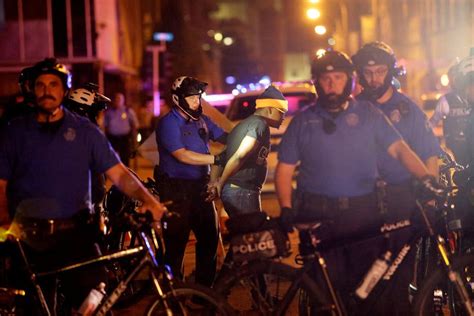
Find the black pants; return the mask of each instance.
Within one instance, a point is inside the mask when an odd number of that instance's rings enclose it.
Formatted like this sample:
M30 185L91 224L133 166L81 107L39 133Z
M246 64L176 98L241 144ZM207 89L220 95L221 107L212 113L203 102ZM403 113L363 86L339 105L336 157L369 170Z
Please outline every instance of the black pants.
M317 232L318 239L324 240L330 240L358 233L382 224L382 220L379 214L375 194L353 199L327 199L321 196L307 193L298 193L294 205L300 217L315 220L321 220L323 223ZM346 245L321 252L326 261L330 277L341 298L347 305L350 300L351 294L381 251L381 240L374 239ZM305 232L300 232L300 251L305 253L305 245L310 244L309 235ZM315 275L315 277L322 281L322 275Z
M107 137L113 148L118 154L123 164L128 167L132 151L132 134L122 135L117 136L113 135L107 134Z
M381 293L374 293L366 301L355 304L353 293L373 263L387 247L398 249L402 247L408 239L406 230L392 233L388 241L384 236L374 237L359 242L333 248L321 252L327 263L328 271L334 286L345 303L349 315L366 315L367 311L374 314L387 315L410 315L410 305L408 299L408 286L411 281L415 256L415 252L412 248L399 267L389 286ZM414 198L411 186L388 186L387 191L388 214L382 215L378 209L375 194L351 199L326 199L320 196L308 194L296 194L295 208L299 210L303 217L322 220L323 224L318 231L318 236L322 241L335 239L362 232L378 227L384 222L396 222L403 219L409 218L414 210ZM310 243L309 236L303 232L299 235L301 240L300 251L305 252L304 245ZM322 275L314 275L322 282Z
M174 202L168 207L170 211L178 213L180 216L174 216L163 220L163 234L165 245L165 262L169 264L174 274L182 278L183 276L183 259L190 232L193 231L196 239L196 282L208 286L212 285L216 274L217 254L217 249L219 232L218 227L217 214L213 203L206 202L204 194L207 182L206 180L190 180L162 178L158 178L157 182L161 200Z
M411 314L411 306L409 300L409 284L413 279L414 268L416 256L416 248L412 247L398 268L396 273L392 277L391 281L382 293L373 302L373 310L385 315L407 315ZM393 223L405 219L410 218L414 212L418 212L415 202L415 194L411 182L398 185L387 185L387 201L388 211L385 217L385 222ZM401 249L409 240L410 236L410 232L406 230L398 230L390 233L390 246L394 249Z

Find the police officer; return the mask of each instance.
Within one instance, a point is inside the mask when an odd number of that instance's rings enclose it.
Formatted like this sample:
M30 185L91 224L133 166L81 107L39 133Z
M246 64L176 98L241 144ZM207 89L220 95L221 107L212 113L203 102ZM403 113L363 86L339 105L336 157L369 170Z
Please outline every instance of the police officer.
M71 111L87 118L94 124L98 126L97 120L99 113L106 109L111 100L104 95L98 93L98 86L92 83L88 83L82 88L76 89L69 93L67 98L65 101L64 106ZM103 203L106 192L106 184L104 175L96 172L91 172L91 201L95 214L99 220L101 230L105 229L105 216L103 210Z
M209 287L213 283L216 271L216 254L219 234L217 222L217 215L213 202L206 201L206 191L209 179L209 166L218 162L214 156L209 153L209 140L217 141L224 143L227 135L223 130L210 120L207 116L202 114L201 98L208 84L191 77L183 76L176 79L172 85L171 90L173 105L173 109L159 121L156 130L156 139L158 147L160 161L155 170L155 175L161 199L165 201L172 200L171 210L180 214L165 221L163 235L166 247L165 260L171 267L173 272L179 276L183 274L183 257L191 229L196 237L196 281Z
M474 48L472 48L470 56L469 56L461 60L457 68L457 74L455 78L456 85L460 91L460 95L462 95L466 102L467 106L470 111L470 115L468 116L467 137L468 159L467 163L472 167L474 163L474 121L472 112L472 108L474 105Z
M397 61L393 50L383 42L371 42L363 46L352 58L358 74L360 83L363 89L358 99L373 102L387 117L413 151L420 157L427 167L431 175L438 177L438 157L442 152L438 141L434 135L425 115L417 105L409 98L397 90L394 86L394 78L404 73L403 67L397 67ZM395 222L405 219L410 218L411 212L416 211L412 174L396 159L383 150L378 153L378 165L381 178L388 184L386 191L386 199L388 210L386 217L386 222ZM400 280L394 280L391 284L397 284L398 288L393 290L393 297L398 299L393 301L393 307L392 311L397 310L401 313L409 312L408 295L395 295L399 293L407 293L409 283L411 279L411 273L416 252L412 250L403 263L397 276ZM405 232L394 232L391 237L395 247L401 247L406 241ZM402 305L406 309L402 312ZM401 273L402 268L407 270Z
M141 211L151 210L156 219L160 219L165 209L135 178L119 160L107 141L103 133L87 119L74 114L63 107L63 100L71 87L71 74L64 65L59 63L55 58L48 58L34 65L31 81L35 97L35 113L11 121L1 135L0 146L0 225L6 226L10 225L13 214L16 221L32 228L40 227L39 231L26 240L27 245L41 248L28 248L31 257L40 269L61 266L96 254L95 237L89 222L89 216L91 211L90 174L91 170L106 174L108 178L126 194L142 202ZM73 307L77 308L92 288L96 287L101 279L100 271L91 273L83 272L79 275L64 275L63 286L66 297ZM47 296L51 303L54 298L54 283Z
M378 172L377 167L377 152L384 149L390 156L399 160L413 175L431 185L435 183L425 166L404 141L383 114L368 101L356 101L351 98L351 93L354 86L354 67L351 61L345 54L335 51L329 51L316 59L312 65L313 80L318 96L316 105L296 115L288 126L279 147L275 181L277 193L283 216L296 212L300 217L320 220L324 222L318 234L322 240L357 233L372 227L379 227L383 220L378 209L375 189ZM323 254L327 260L329 272L337 288L345 301L349 301L349 294L362 279L364 274L380 253L380 245L371 240L327 251ZM292 202L292 178L298 163L297 187ZM306 252L305 245L310 242L305 234L300 234L300 251Z
M459 70L459 61L457 61L448 69L448 75L450 82L451 91L441 97L437 104L434 112L429 121L433 128L443 121L443 135L445 139L446 145L452 152L457 162L463 165L469 164L469 149L466 142L466 130L471 114L471 107L466 99L466 96L463 90L465 80L463 80L464 75Z
M355 65L363 90L358 99L372 101L389 119L409 146L423 161L432 175L438 176L438 156L442 153L439 143L428 124L426 116L413 101L393 87L393 79L404 72L403 68L397 66L397 61L393 50L386 44L382 42L374 42L364 45L352 58ZM409 181L412 176L399 162L384 153L379 158L380 173L382 178L390 184L400 184Z
M474 151L474 119L472 109L474 105L474 49L471 49L471 55L461 60L458 66L458 70L455 82L467 104L467 106L471 111L467 121L466 134L467 163L468 168L456 175L454 179L459 188L459 192L456 198L458 198L456 212L462 219L463 232L469 234L469 238L463 239L470 244L474 244L474 216L472 215L474 211Z

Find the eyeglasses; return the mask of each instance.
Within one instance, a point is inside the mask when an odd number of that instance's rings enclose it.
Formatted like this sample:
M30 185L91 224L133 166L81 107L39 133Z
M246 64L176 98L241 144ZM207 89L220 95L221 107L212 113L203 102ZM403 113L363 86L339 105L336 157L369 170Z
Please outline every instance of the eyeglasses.
M388 70L387 66L383 68L379 68L374 71L368 70L370 69L365 69L363 70L363 74L364 76L369 78L374 77L379 77L379 78L383 77L387 74Z

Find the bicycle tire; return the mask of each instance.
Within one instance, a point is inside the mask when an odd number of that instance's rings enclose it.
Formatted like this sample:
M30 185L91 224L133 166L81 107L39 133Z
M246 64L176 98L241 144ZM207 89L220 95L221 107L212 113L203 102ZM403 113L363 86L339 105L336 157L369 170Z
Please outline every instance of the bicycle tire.
M422 287L415 298L413 311L414 310L415 315L464 315L462 303L458 301L459 297L452 286L452 284L449 280L444 267L438 267L424 282ZM460 273L461 277L465 284L472 303L474 303L474 255L462 255L452 259L452 267L454 271Z
M328 298L317 284L307 275L300 275L303 271L282 263L268 260L269 261L255 261L238 267L220 278L215 286L216 291L226 298L230 306L239 313L243 315L307 315L325 311L328 312L333 308ZM290 293L290 285L294 285L294 290Z
M170 307L172 315L189 315L198 316L202 315L231 316L235 314L235 313L227 303L224 298L207 288L196 284L185 284L175 285L173 291L166 294L161 298L154 300L147 309L146 316L154 316L169 315L169 310L165 309L163 301L165 300L168 306Z

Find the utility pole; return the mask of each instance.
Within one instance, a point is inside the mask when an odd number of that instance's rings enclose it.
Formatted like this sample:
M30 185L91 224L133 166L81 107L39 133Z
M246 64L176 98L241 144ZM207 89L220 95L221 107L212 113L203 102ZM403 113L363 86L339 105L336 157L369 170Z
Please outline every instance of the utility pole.
M166 42L162 39L157 46L157 44L149 45L147 46L146 50L152 53L152 57L153 63L152 61L153 73L152 80L153 102L154 116L159 116L160 112L160 102L159 81L160 77L159 70L159 52L166 52Z

